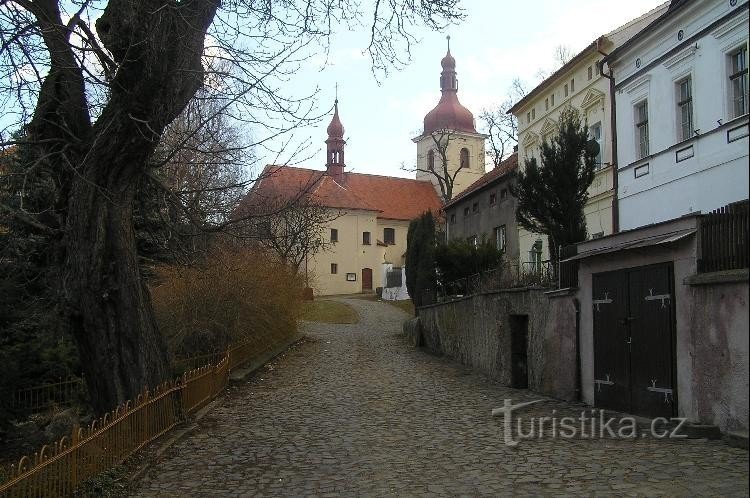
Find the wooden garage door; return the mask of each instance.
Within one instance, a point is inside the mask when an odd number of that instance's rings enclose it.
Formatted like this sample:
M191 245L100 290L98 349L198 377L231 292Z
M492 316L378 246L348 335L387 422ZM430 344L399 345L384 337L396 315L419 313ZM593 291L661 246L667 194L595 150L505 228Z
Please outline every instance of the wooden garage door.
M652 417L669 417L674 415L676 410L674 352L674 320L673 277L671 264L661 264L593 275L593 292L595 391L595 405L602 407Z

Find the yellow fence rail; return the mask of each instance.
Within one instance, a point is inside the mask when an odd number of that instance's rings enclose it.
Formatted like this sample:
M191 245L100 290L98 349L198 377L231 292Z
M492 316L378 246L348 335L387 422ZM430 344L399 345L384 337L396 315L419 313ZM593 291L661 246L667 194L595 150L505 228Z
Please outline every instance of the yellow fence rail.
M7 481L0 484L0 497L22 497L27 498L65 496L71 495L80 484L94 476L121 463L128 457L184 420L187 414L195 412L216 397L228 385L230 371L241 364L258 357L279 345L280 341L267 337L260 336L230 347L217 362L185 372L182 376L158 386L152 391L145 389L133 402L129 401L84 428L76 427L70 437L64 437L55 444L43 446L32 458L25 456L17 464L10 467Z

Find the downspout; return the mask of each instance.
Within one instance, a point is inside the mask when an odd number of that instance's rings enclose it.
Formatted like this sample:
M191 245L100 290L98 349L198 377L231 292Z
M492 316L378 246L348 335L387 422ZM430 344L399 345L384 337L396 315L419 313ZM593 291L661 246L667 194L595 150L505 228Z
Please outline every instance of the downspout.
M573 306L575 306L576 312L576 389L576 401L582 401L583 388L581 378L581 303L578 302L578 298L573 298Z
M617 147L616 109L615 100L615 80L611 66L607 75L603 70L605 62L609 65L608 58L610 56L599 48L599 42L597 42L597 51L605 57L599 65L599 71L601 76L609 79L610 118L610 125L612 137L612 159L613 189L612 214L613 233L619 233L618 180Z

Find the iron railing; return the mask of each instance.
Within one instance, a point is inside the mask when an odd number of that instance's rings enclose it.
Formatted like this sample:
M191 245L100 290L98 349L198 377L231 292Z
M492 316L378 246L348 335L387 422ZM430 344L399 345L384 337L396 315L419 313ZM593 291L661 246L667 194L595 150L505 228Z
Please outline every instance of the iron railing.
M64 380L60 379L58 382L52 382L17 390L9 394L6 399L9 408L15 411L26 412L32 413L45 410L54 406L68 406L73 404L78 400L85 398L85 383L81 378L75 377L69 377Z
M75 427L70 437L64 437L56 443L44 446L32 457L24 456L5 473L7 481L0 483L0 497L42 497L71 495L80 484L99 473L119 464L136 451L185 420L187 415L196 411L213 399L227 386L231 369L278 347L285 338L275 338L269 334L256 336L242 343L231 346L216 362L186 372L177 378L159 385L153 390L145 389L133 402L129 401L84 428Z
M537 262L503 263L499 268L489 270L456 280L448 282L439 282L436 289L424 289L421 294L421 302L422 306L444 301L449 299L504 289L535 286L542 287L552 287L556 285L554 269L550 261Z

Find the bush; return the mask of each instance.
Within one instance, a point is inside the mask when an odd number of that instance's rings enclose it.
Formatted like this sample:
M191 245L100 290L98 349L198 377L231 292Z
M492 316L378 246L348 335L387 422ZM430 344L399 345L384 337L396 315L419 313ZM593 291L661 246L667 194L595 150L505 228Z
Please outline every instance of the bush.
M452 240L447 243L438 244L435 253L435 259L441 284L445 284L489 270L498 269L502 260L502 252L498 250L492 242L485 240L476 245L465 240Z
M157 279L151 291L153 304L160 329L166 338L172 355L176 357L187 357L225 351L228 345L261 335L277 337L289 336L295 332L297 319L299 315L303 285L298 275L291 269L260 250L223 246L214 250L202 265L195 267L162 266L156 270Z

